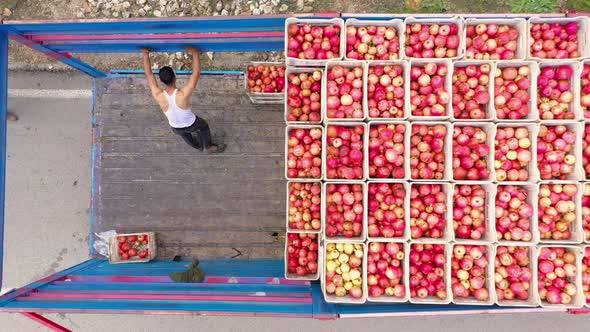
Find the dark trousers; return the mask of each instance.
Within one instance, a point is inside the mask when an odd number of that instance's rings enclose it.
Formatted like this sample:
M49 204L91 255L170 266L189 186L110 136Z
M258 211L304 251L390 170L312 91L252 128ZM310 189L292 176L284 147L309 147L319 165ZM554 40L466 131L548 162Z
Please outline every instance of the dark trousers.
M198 117L197 116L195 122L191 126L183 128L171 128L176 134L181 136L185 142L191 146L196 149L202 150L203 148L208 149L211 145L211 136L210 129L206 121Z

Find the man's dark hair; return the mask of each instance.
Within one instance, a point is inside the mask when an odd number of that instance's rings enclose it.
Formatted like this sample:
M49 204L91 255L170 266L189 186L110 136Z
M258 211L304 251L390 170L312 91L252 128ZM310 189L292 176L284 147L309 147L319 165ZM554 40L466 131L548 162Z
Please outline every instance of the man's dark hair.
M171 67L167 66L165 66L160 69L158 74L161 81L163 83L168 86L172 85L175 81L175 75L174 71Z

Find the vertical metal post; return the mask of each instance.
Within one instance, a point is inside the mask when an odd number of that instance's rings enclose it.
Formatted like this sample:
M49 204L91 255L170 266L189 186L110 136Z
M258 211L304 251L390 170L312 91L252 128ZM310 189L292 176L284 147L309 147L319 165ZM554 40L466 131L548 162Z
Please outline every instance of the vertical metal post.
M2 285L3 263L4 247L4 230L5 208L5 188L6 166L7 147L6 140L7 118L7 106L8 84L8 36L6 32L0 32L0 288Z

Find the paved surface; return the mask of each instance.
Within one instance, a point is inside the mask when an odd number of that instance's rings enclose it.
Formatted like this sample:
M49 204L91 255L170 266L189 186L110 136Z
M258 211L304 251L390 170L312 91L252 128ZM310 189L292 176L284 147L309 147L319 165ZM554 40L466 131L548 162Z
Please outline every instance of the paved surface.
M15 123L9 123L8 138L9 151L7 189L7 210L4 285L10 287L20 287L49 273L60 270L87 258L87 211L89 199L90 156L90 99L69 99L73 96L63 91L60 98L47 99L11 98L8 105L21 119ZM294 319L118 315L54 315L47 316L76 331L300 331L304 330L317 331L514 331L587 331L590 324L590 316L554 314L450 316L358 319L326 322ZM10 87L17 89L50 89L56 87L63 89L79 89L90 88L90 81L70 75L44 75L16 74L11 77ZM15 314L0 314L0 331L47 331L31 320Z

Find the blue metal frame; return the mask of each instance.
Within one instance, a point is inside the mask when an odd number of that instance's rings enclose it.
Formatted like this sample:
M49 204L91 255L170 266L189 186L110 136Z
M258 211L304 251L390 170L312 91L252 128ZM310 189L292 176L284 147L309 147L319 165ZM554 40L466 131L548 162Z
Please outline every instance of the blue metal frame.
M189 262L180 263L157 261L146 264L111 265L101 260L90 260L0 297L0 311L13 312L70 312L230 314L305 316L331 320L339 315L360 316L371 314L406 314L443 311L470 312L494 311L529 312L535 309L501 308L494 306L436 306L405 304L368 304L363 306L330 304L325 302L318 282L309 283L293 282L283 279L284 261L255 260L251 261L203 261L202 265L207 275L219 277L221 281L212 281L201 284L173 284L167 277L168 273L185 269ZM148 19L117 21L106 20L55 22L26 22L8 21L0 25L0 284L2 273L6 146L7 78L8 38L24 44L95 78L114 77L143 72L131 70L115 70L107 74L73 57L70 53L109 52L136 52L141 47L148 46L154 51L182 51L186 45L194 45L203 51L282 51L285 15L250 17L220 17ZM230 293L253 298L249 301L198 300L187 297L192 294ZM399 15L366 15L333 13L324 15L301 15L307 18L339 17L381 20L404 17ZM167 296L179 294L188 296L183 300L137 299L141 294ZM128 299L94 299L87 294L105 294L130 297ZM268 296L268 301L254 301L255 297L279 292L283 294L278 304L272 296ZM93 143L93 169L99 157ZM92 197L96 194L94 169L92 175ZM93 232L94 215L90 215L90 232ZM82 299L68 296L85 294L89 297ZM311 301L292 301L303 297L309 297ZM210 74L228 74L213 70ZM187 37L189 33L210 35L194 35ZM487 18L500 16L480 15ZM84 35L97 37L79 38ZM92 239L89 244L92 253ZM140 280L134 282L124 280Z
M11 302L15 301L19 297L27 294L45 286L56 280L60 278L71 274L79 271L85 269L98 265L101 262L98 260L88 260L84 262L59 272L34 282L26 286L8 293L0 297L0 306L4 306Z
M142 75L146 72L144 70L128 69L111 69L108 73L108 78L125 77L130 77L138 75ZM201 75L241 75L245 72L238 70L201 70ZM178 75L191 75L193 70L177 70L174 72ZM151 71L155 74L159 71L157 70Z
M168 277L169 273L184 270L190 265L190 261L175 262L169 261L155 261L144 264L123 264L113 265L103 260L90 260L81 264L29 285L0 298L0 312L26 312L129 313L156 314L161 313L223 315L248 315L306 317L326 320L341 317L361 317L373 315L408 315L443 312L465 313L500 312L521 312L542 311L547 309L504 307L493 306L427 305L403 303L393 304L368 303L361 305L334 304L325 302L319 282L288 281L283 278L284 261L280 260L203 260L200 265L208 277L204 283L172 283Z
M94 231L95 220L94 209L94 199L97 195L96 186L97 180L95 170L97 160L101 160L98 155L99 152L93 138L100 136L95 133L100 127L96 125L95 109L96 95L96 79L93 79L92 86L92 102L91 107L92 107L90 119L91 125L91 166L90 185L91 189L89 213L89 238L88 245L90 254L94 255L95 252L94 247L94 238L95 240Z
M107 76L105 73L97 69L74 57L70 54L66 52L62 52L56 51L45 46L38 42L35 42L28 39L19 34L13 29L8 29L6 30L11 31L10 38L11 39L29 47L33 49L41 52L52 58L65 64L71 67L87 74L95 78L103 78Z
M7 119L7 108L8 80L8 35L4 32L0 31L0 289L2 285L4 246L4 234L5 212L5 196L6 192L5 188L7 147L6 141Z

